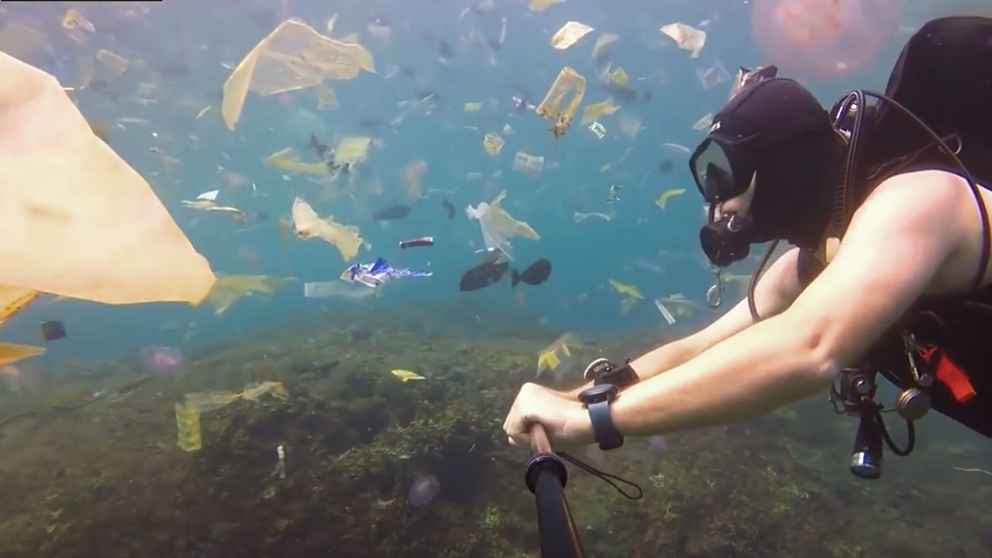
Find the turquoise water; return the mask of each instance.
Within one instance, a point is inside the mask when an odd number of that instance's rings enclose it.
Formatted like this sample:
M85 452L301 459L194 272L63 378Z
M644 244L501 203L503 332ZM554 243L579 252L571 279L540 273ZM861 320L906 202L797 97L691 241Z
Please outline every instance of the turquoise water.
M337 110L317 112L313 90L289 93L289 105L251 93L236 131L227 131L215 109L196 121L196 109L216 104L228 70L284 16L279 3L213 3L209 9L186 2L148 3L148 15L125 16L111 4L82 6L98 29L90 47L76 48L57 28L66 5L11 4L9 18L36 24L52 37L52 52L25 57L54 72L68 86L78 80L72 60L99 45L147 65L109 83L122 100L115 102L93 91L77 96L82 113L93 121L132 117L151 122L113 130L108 143L137 170L150 177L157 193L192 242L218 273L294 276L304 281L334 280L345 267L337 251L320 241L279 243L275 216L287 216L294 196L300 194L321 213L360 227L372 250L362 250L357 260L371 262L378 256L412 268L429 266L436 277L394 285L383 302L473 297L498 305L512 299L513 293L502 286L472 294L457 293L457 277L479 261L471 252L483 246L478 222L466 220L463 209L508 190L507 210L539 231L541 241L513 240L516 258L522 265L544 256L555 264L551 282L528 298L527 308L562 328L600 333L654 326L661 318L649 302L623 316L607 279L639 285L647 299L679 292L700 302L711 280L695 238L704 216L686 165L686 158L661 148L666 141L693 147L703 135L690 127L727 98L729 82L704 91L695 74L719 61L730 72L770 61L749 36L749 3L633 2L566 2L533 14L520 2L498 2L491 17L460 16L467 2L377 2L329 8L318 2L291 1L287 14L304 19L319 31L335 12L339 36L355 31L373 55L378 72L332 83L341 105ZM318 302L303 298L301 283L289 283L267 299L242 299L219 318L210 309L158 304L112 308L75 301L30 307L4 327L9 340L31 342L41 319L64 319L70 338L51 347L44 360L108 358L135 352L142 344L182 345L183 335L160 330L163 322L196 323L196 334L184 343L206 342L308 311ZM511 110L515 84L536 105L563 65L575 67L589 82L585 104L606 100L610 95L599 89L589 53L602 32L619 35L610 58L631 76L630 86L651 100L623 105L617 114L603 119L609 135L601 141L578 124L556 142L547 131L547 121ZM260 162L264 156L289 146L303 154L312 131L332 146L334 137L361 133L383 141L360 170L385 184L382 195L352 192L355 199L318 202L319 188L299 175L288 177ZM883 89L891 63L912 27L933 16L968 8L969 2L932 4L904 3L898 30L871 66L841 80L811 85L826 103L853 86ZM252 230L240 229L222 217L183 209L179 201L219 187L223 201L249 212L266 211L274 218ZM397 126L368 131L358 126L359 117L391 121L417 90L435 90L443 101L431 115L414 114ZM659 32L659 26L674 22L701 25L709 31L705 46L695 60ZM454 192L411 201L397 179L402 166L417 158L429 162L423 187ZM595 30L567 51L552 50L549 37L569 19L585 23ZM501 16L507 19L506 40L491 66L486 55L460 40L471 28L492 39L499 37ZM573 212L605 211L609 185L625 186L612 221L574 222ZM488 157L471 126L499 133L506 124L514 129L499 157ZM394 203L411 203L411 217L383 229L371 220L371 212ZM546 169L535 178L509 169L517 150L545 156ZM424 30L454 46L458 55L448 64L438 64L438 54L408 29ZM227 189L218 173L218 165L247 177L265 197L251 197L249 188ZM158 83L154 104L141 106L125 98L140 82ZM437 245L430 250L401 252L397 240L426 234L437 237ZM394 28L386 41L369 37L365 28L376 13ZM640 118L643 128L633 140L617 132L620 117ZM154 145L182 162L165 178L161 161L148 151ZM687 189L661 212L652 201L669 187ZM188 65L189 75L164 78L156 69L171 61ZM417 71L415 78L383 78L389 64L401 64ZM456 205L456 221L447 221L439 204L447 197ZM638 257L665 268L663 275L637 267ZM493 185L465 181L468 172L481 172ZM257 265L238 258L238 249L258 254ZM462 113L464 102L485 103L478 113ZM673 173L659 173L660 162L672 159Z
M759 49L751 34L751 2L729 1L569 0L532 13L524 2L497 0L489 16L463 11L471 6L464 0L227 2L170 1L142 4L148 12L126 15L123 3L4 4L3 20L23 22L49 35L50 46L23 59L55 74L66 87L79 81L74 61L104 47L132 61L128 74L107 80L113 96L85 90L74 96L87 120L115 122L107 143L147 179L194 246L218 274L296 277L273 294L244 297L219 316L209 305L157 304L114 307L76 300L35 302L3 326L3 341L38 344L37 323L63 320L69 335L30 363L57 377L69 357L83 364L124 357L136 359L142 345L164 345L186 353L337 312L386 314L411 305L473 304L483 321L518 312L532 323L596 337L646 331L669 332L651 300L680 292L699 306L681 327L703 327L740 299L732 286L722 309L707 309L704 296L713 279L698 245L697 232L704 220L702 204L687 169L687 156L663 148L667 142L693 148L705 134L692 125L726 101L731 82L704 90L696 74L721 63L729 72L778 60ZM353 80L329 82L340 101L337 110L318 112L313 88L264 98L251 92L235 131L226 129L217 109L228 70L286 16L299 17L320 32L336 12L335 38L354 32L374 56L376 73L363 73ZM368 263L381 256L396 266L434 272L430 279L401 279L373 300L306 299L303 282L336 280L347 265L337 250L320 240L280 239L278 220L288 217L295 196L304 197L320 215L359 227L367 244L354 261ZM623 66L640 98L601 120L608 134L601 140L577 122L557 141L534 112L514 112L512 97L523 92L530 103L538 103L563 65L577 69L588 81L584 105L610 98L598 85L590 54L595 40L605 32L620 36L610 48L613 66ZM538 231L541 240L512 239L514 264L522 268L541 257L554 262L550 280L538 287L499 285L473 293L458 293L458 277L481 261L474 251L484 247L479 222L466 218L465 207L491 201L503 188L507 190L506 210ZM288 146L306 157L311 132L330 145L339 137L362 134L376 140L367 159L355 171L361 185L330 201L322 201L322 187L302 176L270 168L261 159ZM939 3L903 2L891 35L869 65L838 79L807 81L826 105L851 88L883 89L901 44L921 23L938 15L980 13L977 0ZM224 217L183 208L180 201L220 188L222 205L233 205L252 216L263 210L271 218L239 227ZM707 29L706 45L695 59L659 32L659 27L676 21ZM88 17L98 29L85 47L76 46L58 29L63 13L72 6ZM550 36L567 21L583 22L595 30L567 51L551 49ZM403 167L415 159L427 161L423 199L412 199L399 180ZM412 114L395 126L389 124L422 89L435 92L441 100L430 114ZM492 40L499 36L503 17L507 36L493 59L462 39L471 29ZM545 169L535 177L510 169L516 151L545 156ZM609 280L638 286L645 297L626 312ZM411 216L384 226L371 218L374 212L394 204L410 205ZM427 32L453 46L457 54L448 64L412 30ZM499 132L507 142L499 156L491 158L482 148L480 132ZM400 250L397 241L426 234L436 238L433 248ZM372 37L367 26L378 15L393 29L387 39ZM156 84L151 104L136 103L132 96L141 83ZM620 120L637 118L643 127L633 138L620 133ZM664 190L686 189L661 210L653 202ZM574 212L608 212L613 219L575 222ZM223 181L226 170L244 176L249 184L233 188ZM386 77L391 64L416 70L414 77ZM377 118L386 124L371 130L358 124L361 118ZM183 65L182 76L162 75L167 63ZM623 185L619 200L607 205L610 185ZM455 204L455 220L448 220L441 204L445 198ZM942 418L930 416L923 432L947 425ZM462 106L470 101L484 104L479 112L466 113ZM171 171L161 162L163 153L180 161ZM750 274L753 260L730 271ZM847 0L851 11L871 0ZM467 173L482 173L482 181L466 180ZM207 105L215 107L198 120L195 115ZM666 159L673 163L671 173L660 170ZM961 435L962 443L977 443L973 437ZM367 187L378 180L381 194Z

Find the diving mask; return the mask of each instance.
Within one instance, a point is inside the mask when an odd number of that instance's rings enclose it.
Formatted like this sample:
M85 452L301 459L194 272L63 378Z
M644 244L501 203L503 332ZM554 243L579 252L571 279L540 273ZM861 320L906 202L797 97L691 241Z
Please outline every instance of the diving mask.
M702 196L709 205L708 223L700 230L700 244L707 257L713 265L723 268L747 257L752 239L753 222L745 213L721 210L717 216L717 208L725 202L743 195L753 184L756 174L750 167L745 171L742 163L734 164L732 158L742 162L744 157L733 157L732 143L711 135L700 144L690 159L690 167L693 177ZM725 144L732 148L726 150Z

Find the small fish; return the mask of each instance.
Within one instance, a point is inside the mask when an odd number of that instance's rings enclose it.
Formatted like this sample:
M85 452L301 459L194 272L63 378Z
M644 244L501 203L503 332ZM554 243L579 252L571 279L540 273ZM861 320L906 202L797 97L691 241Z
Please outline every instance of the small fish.
M153 67L163 78L176 79L188 76L192 74L192 68L188 63L182 60L167 60L153 65Z
M66 337L66 330L63 322L59 321L47 321L40 324L40 329L42 337L45 341L52 341L62 339Z
M408 370L399 369L395 369L390 372L398 378L403 382L406 382L418 380L425 380L426 378L420 375Z
M489 261L472 268L463 274L460 280L459 289L462 292L467 292L479 290L493 285L499 282L506 274L509 269L509 263L505 261Z
M660 163L659 167L660 173L666 174L671 173L673 169L673 163L671 159L666 159Z
M443 40L439 40L437 47L441 62L446 64L455 57L455 52L453 48L450 44Z
M515 269L511 270L511 286L515 286L521 282L531 286L536 286L545 282L550 276L552 269L552 263L548 260L543 258L528 266L523 272L519 272Z
M455 216L456 211L455 207L451 201L447 199L443 199L442 205L446 212L449 220L453 220Z
M614 97L614 98L622 103L630 104L635 103L639 100L640 96L637 91L628 87L622 86L612 83L599 83L599 87Z
M389 221L402 219L408 216L411 210L409 206L399 204L390 206L373 214L373 219L377 221Z
M611 204L615 202L620 200L619 194L623 187L619 185L611 185L609 189L609 194L606 203Z
M358 123L360 127L370 129L382 128L385 124L382 120L375 118L368 117L359 119Z
M601 49L593 59L593 67L595 72L598 76L607 77L611 67L611 61L610 54L608 49Z
M312 133L308 146L309 148L313 149L316 154L319 158L323 160L328 151L328 146L318 141L314 133Z

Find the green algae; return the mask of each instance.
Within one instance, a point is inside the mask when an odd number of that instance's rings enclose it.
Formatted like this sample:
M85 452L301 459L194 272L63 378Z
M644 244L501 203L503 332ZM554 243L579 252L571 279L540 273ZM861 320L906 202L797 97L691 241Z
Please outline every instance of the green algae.
M132 362L109 363L99 378L108 395L79 408L71 406L72 394L85 399L92 390L58 391L59 402L39 401L35 413L3 425L0 458L0 556L107 558L191 555L222 558L307 555L477 557L537 556L538 540L533 498L523 485L524 453L507 445L500 425L516 387L533 379L533 355L559 334L553 331L472 339L440 332L425 337L422 322L412 331L402 326L370 327L375 336L356 335L350 327L307 328L306 333L213 347L190 358L186 375L175 381L142 378ZM933 535L933 529L952 534L979 530L979 500L970 498L966 484L909 483L905 472L874 486L852 478L844 470L845 453L830 453L804 435L811 419L826 416L830 410L811 405L749 423L672 436L664 453L631 439L622 451L604 456L608 471L640 482L645 498L631 503L586 473L573 470L566 492L589 557L818 557L978 555L977 539ZM202 417L203 449L188 453L176 447L172 406L185 392L238 388L250 381L282 381L289 399L264 398L256 403L238 401ZM417 509L405 500L413 475L426 472L439 478L442 492L429 505ZM657 342L646 335L597 341L596 352L622 355ZM427 381L403 384L388 372L397 367L416 369ZM922 506L936 497L959 513L954 520ZM272 474L278 445L285 448L287 477L282 480ZM912 469L913 459L898 464Z

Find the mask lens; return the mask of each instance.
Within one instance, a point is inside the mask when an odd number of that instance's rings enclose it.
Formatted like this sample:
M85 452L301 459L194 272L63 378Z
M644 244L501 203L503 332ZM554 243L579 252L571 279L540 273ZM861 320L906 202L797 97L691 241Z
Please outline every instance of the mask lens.
M706 201L710 203L718 203L737 196L743 192L737 192L732 166L723 148L718 143L707 139L693 157L691 163L691 169L698 188Z

